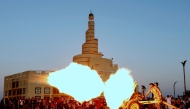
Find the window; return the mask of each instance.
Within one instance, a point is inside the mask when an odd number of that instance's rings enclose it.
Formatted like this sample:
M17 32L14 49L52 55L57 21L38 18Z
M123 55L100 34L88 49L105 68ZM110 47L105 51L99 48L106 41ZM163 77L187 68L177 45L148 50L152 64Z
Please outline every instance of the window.
M15 79L12 79L12 81L15 81Z
M13 97L16 93L16 90L13 90Z
M13 91L9 90L8 95L11 96L12 92Z
M40 85L41 82L37 81L36 84L36 85Z
M19 85L22 86L22 81L20 81Z
M35 89L35 93L38 94L42 93L41 92L41 87L36 87Z
M26 80L24 80L23 83L23 85L26 85Z
M22 88L19 89L19 94L22 94Z
M5 91L5 96L8 96L8 91Z
M49 87L45 87L44 89L44 93L47 94L51 93L50 92L50 88Z
M36 71L36 73L40 74L42 72L40 71Z
M15 82L12 82L12 88L15 88Z
M8 84L6 84L6 88L8 88Z
M15 83L16 89L19 85L19 81L16 81Z
M18 89L16 91L18 96L19 94L20 96L20 89Z
M9 87L11 88L11 83L9 83Z
M36 71L36 75L41 75L41 71Z
M26 92L26 88L23 88L23 94L27 93Z

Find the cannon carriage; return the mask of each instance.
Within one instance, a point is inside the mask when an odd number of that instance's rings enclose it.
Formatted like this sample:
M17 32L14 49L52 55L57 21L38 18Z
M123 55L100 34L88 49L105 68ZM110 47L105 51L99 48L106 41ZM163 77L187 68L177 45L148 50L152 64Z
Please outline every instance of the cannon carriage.
M162 103L168 106L170 106L174 109L180 109L172 105L167 103L168 102L162 101L147 100L144 100L143 94L139 92L136 90L135 91L137 84L135 81L134 88L134 92L131 96L130 99L128 99L124 100L123 104L119 107L122 109L141 109L145 106L143 105L149 104Z

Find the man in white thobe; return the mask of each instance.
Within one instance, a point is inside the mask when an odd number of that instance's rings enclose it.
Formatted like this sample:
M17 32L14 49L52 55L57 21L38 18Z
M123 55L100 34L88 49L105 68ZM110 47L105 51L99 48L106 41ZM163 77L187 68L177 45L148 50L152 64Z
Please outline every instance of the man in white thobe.
M171 105L171 98L168 94L167 97L165 99L169 105L170 103ZM167 105L168 109L174 109L172 107L168 106Z

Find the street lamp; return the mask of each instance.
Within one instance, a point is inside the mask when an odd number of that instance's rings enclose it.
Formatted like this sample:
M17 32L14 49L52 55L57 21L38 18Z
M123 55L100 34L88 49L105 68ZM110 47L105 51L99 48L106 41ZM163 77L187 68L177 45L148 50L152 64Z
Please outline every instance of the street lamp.
M183 61L185 62L181 62L183 66L184 79L184 95L186 95L186 86L185 73L185 64L187 60Z
M177 82L178 81L174 82L173 89L174 87L174 99L175 97L175 85Z

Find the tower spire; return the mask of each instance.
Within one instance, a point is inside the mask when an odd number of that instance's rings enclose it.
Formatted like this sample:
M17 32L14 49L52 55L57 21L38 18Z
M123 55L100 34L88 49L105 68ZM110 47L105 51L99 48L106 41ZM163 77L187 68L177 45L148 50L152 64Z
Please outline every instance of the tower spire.
M93 15L91 10L90 9L89 20L89 21L93 21L94 19L94 15Z

